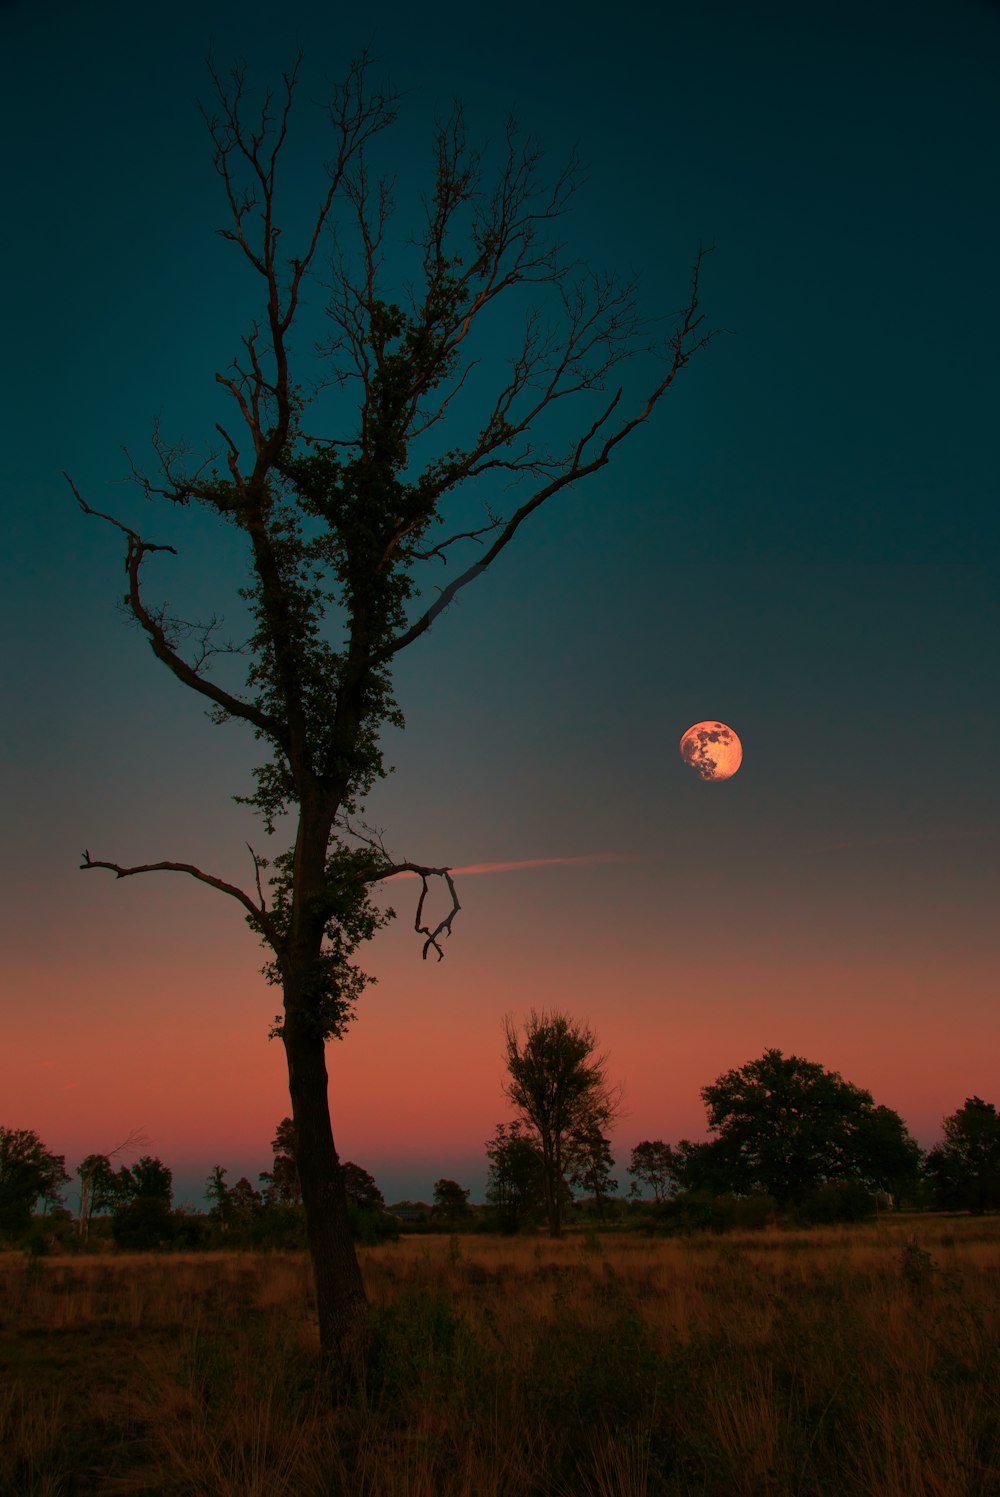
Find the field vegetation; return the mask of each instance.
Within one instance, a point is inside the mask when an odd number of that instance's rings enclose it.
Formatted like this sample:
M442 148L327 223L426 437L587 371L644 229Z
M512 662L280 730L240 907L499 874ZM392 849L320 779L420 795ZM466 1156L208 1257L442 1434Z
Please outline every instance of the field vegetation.
M71 1497L80 1494L182 1494L187 1497L649 1497L698 1493L698 1497L996 1497L1000 1481L1000 1218L906 1214L860 1225L664 1237L589 1229L563 1237L417 1236L360 1250L379 1337L362 1385L345 1386L321 1367L308 1261L304 1253L127 1254L112 1248L75 1255L0 1254L0 1494Z

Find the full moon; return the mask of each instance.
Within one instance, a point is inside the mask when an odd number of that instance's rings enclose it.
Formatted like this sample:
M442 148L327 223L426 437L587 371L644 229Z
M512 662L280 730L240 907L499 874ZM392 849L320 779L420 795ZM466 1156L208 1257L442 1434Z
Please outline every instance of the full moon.
M731 778L740 769L743 753L741 742L735 731L723 723L715 721L704 721L694 725L685 732L680 741L680 754L685 763L694 770L700 779L707 781L719 781Z

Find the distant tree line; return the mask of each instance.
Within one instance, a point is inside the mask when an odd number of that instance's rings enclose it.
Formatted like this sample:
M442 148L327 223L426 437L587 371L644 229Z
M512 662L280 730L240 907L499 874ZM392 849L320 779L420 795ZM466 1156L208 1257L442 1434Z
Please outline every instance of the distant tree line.
M896 1111L875 1103L872 1094L813 1062L769 1048L760 1058L727 1072L702 1089L710 1137L705 1141L646 1139L630 1151L628 1207L647 1206L660 1224L682 1227L753 1225L781 1217L815 1222L859 1219L878 1209L905 1205L979 1212L1000 1208L1000 1119L995 1106L975 1096L943 1121L944 1141L925 1155ZM606 1125L618 1114L621 1092L608 1087L605 1058L595 1059L596 1038L566 1015L531 1013L523 1045L507 1023L508 1095L519 1116L498 1126L485 1146L489 1165L487 1196L501 1230L514 1231L545 1218L554 1236L575 1188L589 1197L596 1216L604 1216L617 1183ZM546 1130L561 1142L561 1154L546 1138Z
M908 1206L981 1212L1000 1208L1000 1120L995 1106L975 1096L943 1121L944 1141L925 1155L892 1108L876 1106L870 1093L817 1064L772 1048L757 1060L726 1073L702 1090L712 1136L704 1142L645 1140L634 1147L628 1169L634 1180L630 1193L637 1197L645 1187L663 1218L700 1225L741 1214L746 1222L770 1212L812 1221L858 1219L875 1209Z
M925 1155L894 1110L875 1104L872 1094L813 1062L769 1048L760 1058L723 1074L702 1089L710 1137L704 1141L647 1139L634 1145L626 1171L633 1179L615 1214L645 1217L667 1230L761 1224L780 1216L815 1222L859 1219L880 1206L985 1212L1000 1209L1000 1116L995 1105L974 1095L943 1121L943 1140ZM355 1239L369 1244L393 1238L402 1230L520 1230L542 1225L558 1236L579 1192L593 1216L607 1218L618 1188L608 1129L621 1110L622 1088L612 1085L593 1030L566 1014L531 1011L522 1031L508 1018L505 1025L506 1094L517 1115L497 1126L485 1145L488 1168L485 1206L471 1207L468 1189L443 1176L433 1185L433 1202L386 1203L372 1175L352 1161L340 1165ZM215 1165L206 1181L207 1213L174 1210L172 1172L160 1159L145 1153L129 1164L115 1162L142 1145L139 1133L106 1154L90 1154L78 1164L79 1208L75 1221L62 1203L69 1180L64 1157L49 1150L33 1130L0 1127L0 1237L17 1242L40 1215L61 1228L65 1242L84 1242L96 1227L123 1249L142 1250L166 1246L305 1246L305 1228L294 1125L287 1117L275 1129L272 1169L230 1184L226 1167Z

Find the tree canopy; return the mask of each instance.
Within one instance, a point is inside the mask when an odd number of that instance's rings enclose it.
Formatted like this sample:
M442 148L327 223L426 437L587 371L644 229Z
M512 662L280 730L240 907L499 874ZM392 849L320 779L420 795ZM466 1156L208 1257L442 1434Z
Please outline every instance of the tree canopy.
M544 1174L541 1156L533 1134L521 1120L500 1124L485 1145L489 1166L485 1200L495 1209L501 1231L514 1233L536 1217L544 1215L546 1202Z
M345 1190L349 1200L358 1210L380 1212L384 1210L385 1204L383 1195L371 1174L353 1162L348 1161L343 1163L342 1168Z
M47 1149L36 1132L28 1129L14 1129L0 1126L0 1232L17 1233L27 1226L36 1203L39 1199L51 1206L61 1200L61 1187L70 1180L65 1168L65 1158Z
M1000 1117L995 1106L974 1095L943 1121L944 1140L927 1154L924 1169L933 1186L936 1203L946 1209L967 1209L977 1214L1000 1207Z
M642 1141L632 1148L628 1170L637 1184L641 1183L652 1190L654 1200L657 1204L664 1202L670 1192L683 1178L683 1164L675 1148L659 1139Z
M296 1157L295 1127L292 1119L285 1116L277 1126L272 1144L273 1160L271 1171L261 1172L259 1178L265 1189L265 1196L268 1201L289 1205L298 1205L301 1200L301 1187Z
M759 1059L729 1071L701 1090L714 1139L697 1149L687 1170L713 1185L740 1194L763 1190L781 1204L800 1202L808 1191L825 1182L855 1180L875 1189L891 1189L893 1180L916 1173L920 1158L919 1146L911 1139L900 1116L887 1107L876 1107L871 1094L816 1063L769 1048Z
M600 1135L621 1111L621 1088L608 1082L607 1057L597 1053L597 1037L590 1027L559 1011L530 1011L525 1022L523 1040L513 1016L508 1016L504 1025L508 1096L536 1146L541 1163L549 1231L555 1237L561 1232L564 1179L574 1163L574 1142Z
M599 1212L603 1215L607 1197L618 1191L618 1181L612 1174L614 1163L609 1139L597 1122L589 1122L570 1134L567 1152L568 1180L571 1186L592 1196Z
M435 1183L433 1189L433 1212L435 1216L446 1221L459 1221L468 1214L469 1189L461 1187L459 1183L447 1177L440 1177Z

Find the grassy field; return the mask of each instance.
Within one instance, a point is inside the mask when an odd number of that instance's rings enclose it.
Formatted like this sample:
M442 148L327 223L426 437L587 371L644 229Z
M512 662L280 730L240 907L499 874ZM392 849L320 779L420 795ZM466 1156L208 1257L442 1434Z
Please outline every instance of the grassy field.
M577 1236L565 1239L413 1238L362 1253L380 1335L365 1391L343 1392L319 1376L306 1261L298 1255L0 1257L0 1494L187 1494L208 1497L650 1497L662 1494L787 1497L998 1497L1000 1479L1000 1221L914 1216L862 1227L683 1239Z

